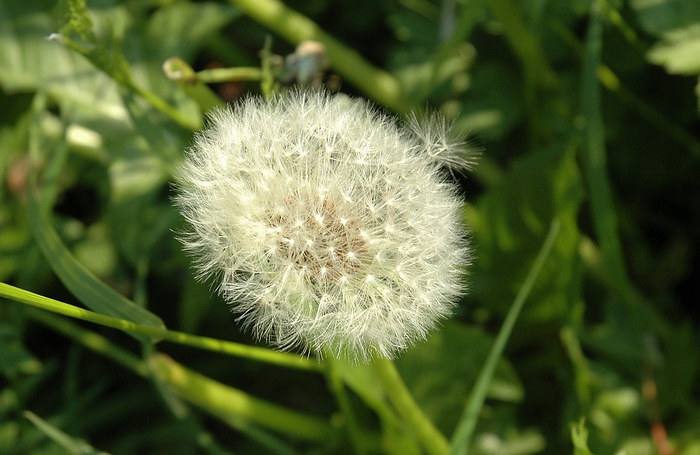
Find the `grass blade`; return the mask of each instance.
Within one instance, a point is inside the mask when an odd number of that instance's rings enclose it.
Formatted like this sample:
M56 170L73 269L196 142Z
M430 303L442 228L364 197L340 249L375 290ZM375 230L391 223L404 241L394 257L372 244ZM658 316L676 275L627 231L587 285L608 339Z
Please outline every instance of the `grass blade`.
M546 238L524 282L510 308L487 359L473 388L452 439L450 455L466 454L482 407L493 375L521 310L553 246L558 233L560 224L558 220L553 220Z
M59 429L30 411L25 411L24 416L38 429L57 444L63 448L69 453L77 455L108 455L107 452L99 451L94 448L84 440L77 439L65 433Z
M335 433L334 428L324 420L294 411L252 396L240 390L228 386L186 368L164 355L151 356L149 363L151 369L161 382L166 384L179 396L236 427L252 423L306 440L315 441L328 441Z
M66 288L88 308L98 313L134 322L141 325L164 328L164 323L159 317L118 293L95 276L77 260L63 242L53 227L49 213L53 197L51 185L44 182L46 186L38 184L36 165L32 166L29 173L30 185L33 190L28 191L28 208L31 231L36 243L52 269ZM30 130L29 146L31 158L35 163L42 154L42 145L40 124L42 115L46 107L46 98L40 94L35 97L33 105L34 117Z
M224 354L237 356L280 366L312 371L321 371L321 364L295 354L274 351L270 349L263 348L175 331L168 330L163 327L157 327L141 325L127 320L100 314L40 295L0 282L0 297L56 313L128 332L168 341Z
M585 118L583 163L586 173L594 224L603 257L614 280L619 283L628 283L620 242L618 236L617 219L612 200L612 192L606 166L607 162L604 131L601 109L601 95L598 80L598 69L600 65L602 42L602 21L599 3L593 2L585 46L581 102L581 109Z
M37 244L54 272L70 292L87 307L98 313L134 322L141 325L164 328L162 320L156 315L121 295L96 277L80 263L67 248L51 225L48 217L42 214L35 197L31 197L29 206L31 230Z

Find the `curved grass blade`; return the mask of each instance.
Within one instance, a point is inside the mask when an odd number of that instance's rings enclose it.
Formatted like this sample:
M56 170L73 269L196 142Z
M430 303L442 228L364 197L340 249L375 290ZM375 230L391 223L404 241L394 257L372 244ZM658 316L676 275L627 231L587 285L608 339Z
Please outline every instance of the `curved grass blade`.
M69 453L73 454L88 455L107 455L109 453L97 450L84 440L77 439L65 433L59 429L30 411L24 411L24 417L31 421L34 426L57 444L63 448Z
M296 354L275 351L270 349L242 344L208 337L204 337L166 329L167 328L141 325L127 320L100 314L47 297L43 296L0 282L0 297L66 316L121 330L126 332L180 344L223 354L236 356L280 366L309 371L321 371L321 364L317 362Z
M96 277L77 260L63 243L51 224L47 216L42 213L35 196L29 198L29 209L31 229L36 242L54 272L70 292L87 307L98 313L134 322L143 325L161 328L165 328L164 323L159 317L118 293Z

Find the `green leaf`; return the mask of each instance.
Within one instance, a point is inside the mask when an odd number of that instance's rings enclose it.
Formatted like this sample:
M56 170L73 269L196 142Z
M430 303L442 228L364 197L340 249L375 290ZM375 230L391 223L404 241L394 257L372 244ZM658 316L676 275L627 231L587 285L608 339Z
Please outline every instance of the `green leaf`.
M644 29L649 33L657 36L661 36L671 30L683 28L700 21L700 3L696 0L630 0L631 8L636 11L639 21Z
M680 29L676 29L665 34L662 41L653 46L647 55L649 61L656 64L663 65L669 73L674 74L694 75L700 73L700 20L698 22L690 26Z
M578 423L574 424L572 423L570 427L571 435L572 442L574 447L573 455L594 455L589 449L587 443L588 435L588 431L585 425L585 419L581 418Z
M94 25L86 4L85 0L60 0L59 5L59 23L60 37L55 38L63 42L69 47L86 57L98 68L108 74L118 82L128 86L133 84L128 63L123 54L119 38L125 31L118 25L123 25L125 21L124 16L112 15L115 24L113 29L107 31L111 36L111 41L107 43L101 42L93 29Z
M29 208L32 232L39 247L54 271L66 288L87 307L98 313L123 319L143 325L162 328L166 327L159 317L121 295L97 278L81 264L75 258L63 243L58 235L51 225L49 218L43 214L36 200L32 197Z
M150 39L147 44L157 53L154 59L163 60L175 56L179 57L186 61L190 60L203 41L224 26L229 24L241 15L239 10L231 5L209 2L192 3L188 2L176 2L157 10L146 25L146 33Z
M34 90L40 87L50 92L56 87L74 87L80 83L85 91L98 73L84 58L70 51L59 43L47 39L56 29L46 3L35 0L29 0L21 2L1 2L0 7L0 82L7 91L23 91ZM102 96L92 98L93 102L99 105L104 103L106 76L101 76Z
M84 0L62 0L59 11L61 33L52 37L87 58L94 66L107 74L118 83L148 101L155 108L168 116L179 125L188 129L200 129L201 121L197 104L185 96L183 92L165 78L160 71L156 72L164 85L172 91L171 95L180 101L173 106L155 90L151 91L149 85L156 87L163 86L163 84L143 84L140 79L137 84L125 54L125 37L133 37L127 31L130 15L124 7L114 7L99 29L100 34L91 31L93 22ZM160 63L148 58L143 58L151 64L151 73L156 62L155 68L160 68ZM146 50L138 53L142 57L151 53ZM131 49L139 48L130 41Z

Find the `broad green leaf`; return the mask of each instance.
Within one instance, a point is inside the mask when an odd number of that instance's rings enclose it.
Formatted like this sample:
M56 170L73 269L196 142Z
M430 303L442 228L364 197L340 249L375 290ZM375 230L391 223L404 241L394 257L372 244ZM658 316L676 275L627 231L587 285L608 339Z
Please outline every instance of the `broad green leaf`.
M639 21L646 31L652 35L661 36L667 32L689 26L700 21L700 3L696 0L630 0L631 8L636 11Z
M669 73L674 74L694 75L700 73L700 20L690 26L680 29L676 29L663 35L663 40L652 47L647 56L649 61L664 66Z
M175 2L156 11L149 20L145 28L145 32L149 39L146 44L157 53L154 57L158 60L163 61L175 55L189 62L201 44L214 33L240 16L239 10L232 5L210 2Z
M140 80L134 77L125 53L125 37L136 38L131 34L127 34L129 15L125 8L116 7L107 9L109 16L100 24L99 33L93 32L93 20L84 0L62 0L59 6L60 34L52 37L88 59L96 67L105 73L122 86L146 100L155 108L165 114L178 124L188 129L200 129L201 120L196 103L188 99L178 87L171 83L159 72L160 78L173 96L180 101L174 105ZM157 67L161 66L157 62L149 61ZM154 82L153 87L160 86Z
M97 73L85 59L68 50L58 42L48 39L51 33L57 31L49 11L52 2L36 0L28 0L24 2L3 2L0 7L0 82L6 90L15 91L35 90L40 87L50 89L58 85L71 85L71 83L84 83L93 79ZM103 91L106 78L102 77ZM101 101L96 96L95 101Z
M674 74L694 75L700 73L700 2L693 0L631 0L631 6L636 10L640 22L649 33L661 38L648 52L647 59L653 63L663 65L669 73ZM695 91L698 101L698 107L700 111L700 77Z
M128 63L124 56L119 38L124 35L125 18L123 13L118 15L116 10L112 16L113 30L107 30L112 42L101 42L94 30L94 24L87 7L85 0L60 0L59 5L59 10L58 14L60 35L54 38L63 43L87 58L98 68L120 83L129 86L133 84Z
M117 84L106 75L97 69L84 58L56 41L47 39L51 33L56 32L55 24L51 13L53 2L29 0L20 2L0 2L0 86L8 92L29 92L41 89L61 106L63 117L100 132L107 145L111 138L118 138L128 144L125 133L129 129L127 112L122 103Z

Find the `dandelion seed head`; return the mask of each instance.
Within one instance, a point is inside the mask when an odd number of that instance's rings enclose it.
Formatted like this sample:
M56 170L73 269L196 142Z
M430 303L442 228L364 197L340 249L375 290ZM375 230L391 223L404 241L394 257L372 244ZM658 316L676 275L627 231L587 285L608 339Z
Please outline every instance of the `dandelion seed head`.
M191 253L201 278L214 278L219 291L245 326L274 346L283 349L300 347L308 352L329 353L364 362L376 356L391 358L426 336L440 320L448 316L464 288L462 276L469 257L465 230L461 222L461 202L456 186L441 169L452 143L437 133L433 122L426 133L415 120L405 129L364 102L315 91L298 91L264 100L252 97L211 114L207 129L197 135L181 167L176 202L192 229L181 237L186 250ZM426 145L427 141L440 142L439 146Z

